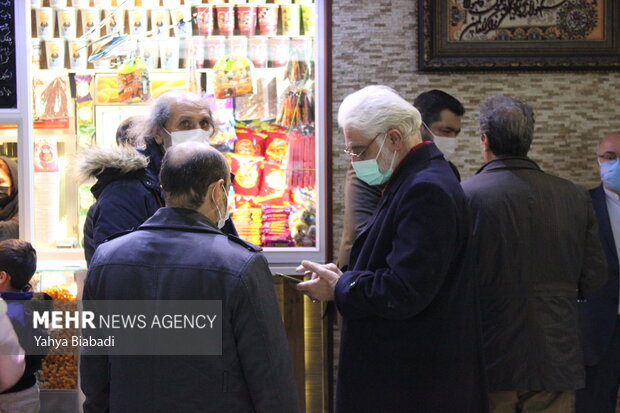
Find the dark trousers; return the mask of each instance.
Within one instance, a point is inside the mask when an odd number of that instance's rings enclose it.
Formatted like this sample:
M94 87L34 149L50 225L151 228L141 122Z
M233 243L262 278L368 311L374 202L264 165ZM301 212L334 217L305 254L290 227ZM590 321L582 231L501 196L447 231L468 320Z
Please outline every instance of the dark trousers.
M575 413L614 413L616 409L618 390L620 386L620 315L617 319L615 328L610 345L606 353L598 364L594 366L586 366L586 388L576 391L576 396Z

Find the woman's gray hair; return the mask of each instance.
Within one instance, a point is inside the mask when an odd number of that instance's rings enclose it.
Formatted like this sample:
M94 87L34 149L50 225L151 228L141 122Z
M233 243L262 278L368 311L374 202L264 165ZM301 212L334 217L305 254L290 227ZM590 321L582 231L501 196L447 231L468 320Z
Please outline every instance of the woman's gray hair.
M489 148L494 155L499 156L526 156L530 148L533 137L534 129L534 117L532 107L523 101L513 98L509 96L500 94L492 97L488 99L481 105L479 117L480 130L482 134L486 134L489 141Z
M372 85L364 88L347 96L340 106L338 114L338 124L343 130L352 129L362 134L366 138L371 139L381 133L393 128L397 129L402 133L404 140L409 140L420 132L421 116L418 110L411 104L405 100L393 89L383 85Z
M175 104L180 103L193 103L197 105L203 106L209 109L211 128L212 133L215 127L213 119L210 109L206 100L194 93L188 91L174 90L165 93L158 97L152 104L148 114L138 127L140 132L132 130L132 133L136 132L136 136L140 137L144 144L150 144L154 142L157 135L163 131L166 123L172 116L172 109Z

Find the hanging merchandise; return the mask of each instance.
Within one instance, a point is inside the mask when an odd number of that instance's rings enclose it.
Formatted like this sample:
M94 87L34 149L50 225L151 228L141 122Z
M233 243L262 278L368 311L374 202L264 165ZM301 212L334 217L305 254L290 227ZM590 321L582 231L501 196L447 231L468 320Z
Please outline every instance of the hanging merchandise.
M119 102L124 103L141 102L150 99L151 93L151 87L149 73L145 61L140 58L130 58L121 65L118 71L118 86Z
M252 74L254 69L253 64L247 57L229 55L220 59L214 66L214 94L217 99L227 98L237 96L253 93L255 89Z
M288 185L294 188L314 187L316 183L315 144L315 139L314 135L303 135L301 131L293 131L288 134Z
M188 87L188 91L198 94L201 94L200 75L197 70L198 64L199 49L202 51L202 61L204 61L204 49L201 45L202 38L199 37L195 38L190 38L184 39L186 46L186 50L185 65L187 69L186 71L188 78L187 83ZM200 67L202 67L201 63Z
M269 160L265 160L263 163L263 169L260 195L258 202L262 205L266 205L275 206L273 205L283 206L289 204L289 190L287 183L286 171L283 167L282 162Z
M236 154L250 156L263 156L264 152L264 143L266 135L258 133L251 129L241 127L237 126L235 130L238 139L235 143L234 147L234 151Z
M274 74L264 72L255 76L256 88L254 93L235 98L235 116L237 120L271 119L275 119L277 115L277 93L276 78Z
M314 122L314 85L312 72L307 62L299 59L296 54L293 58L289 59L285 72L285 77L290 83L284 94L280 107L276 123L291 130L310 127Z
M93 143L95 134L94 109L94 103L91 90L92 75L88 74L80 75L76 74L75 78L76 90L76 119L77 143L79 148L83 148L89 146Z
M224 152L232 152L237 136L235 132L235 127L233 103L233 99L215 99L213 95L208 95L206 98L212 113L215 126L215 131L209 140L210 144L218 149L220 149Z
M68 79L66 75L60 72L50 71L37 71L33 80L34 110L33 116L35 120L64 119L69 117L69 96Z
M259 156L252 156L232 154L230 158L231 172L236 175L233 183L235 194L244 195L255 196L259 194L262 175L262 164L265 157Z

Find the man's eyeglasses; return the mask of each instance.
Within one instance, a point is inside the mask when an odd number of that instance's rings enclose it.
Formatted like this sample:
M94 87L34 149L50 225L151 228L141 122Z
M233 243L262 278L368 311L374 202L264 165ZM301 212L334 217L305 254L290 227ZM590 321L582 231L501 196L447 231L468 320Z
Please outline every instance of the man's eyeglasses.
M612 161L617 159L620 158L620 154L619 154L612 152L606 152L603 154L597 154L597 157L603 161Z
M351 150L354 148L345 148L343 151L346 155L356 159L360 160L372 144L377 138L378 137L384 133L382 132L378 134L370 141L368 145L361 147L361 151L356 153Z

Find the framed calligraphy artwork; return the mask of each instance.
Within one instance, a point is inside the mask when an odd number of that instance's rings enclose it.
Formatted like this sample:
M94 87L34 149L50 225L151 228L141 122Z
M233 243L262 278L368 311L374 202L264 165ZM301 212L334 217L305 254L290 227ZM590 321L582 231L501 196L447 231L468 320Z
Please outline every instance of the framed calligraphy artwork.
M620 1L616 0L419 0L419 66L421 71L540 70L620 70Z

